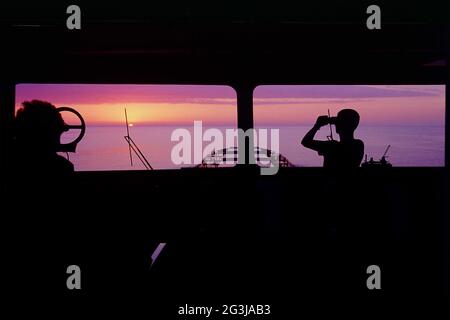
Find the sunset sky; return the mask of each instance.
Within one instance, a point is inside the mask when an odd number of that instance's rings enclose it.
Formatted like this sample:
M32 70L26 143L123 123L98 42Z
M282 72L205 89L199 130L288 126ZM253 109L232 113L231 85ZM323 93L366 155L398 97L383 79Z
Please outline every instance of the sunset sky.
M124 121L124 110L126 106L129 119L134 125L153 124L157 125L192 124L194 120L202 120L206 123L213 125L220 125L225 124L234 126L237 122L236 97L235 91L231 87L223 86L151 85L55 85L25 84L16 86L16 109L25 100L35 99L46 100L58 106L69 106L78 110L84 117L88 125L122 125Z
M201 120L210 125L233 125L237 124L236 95L233 89L227 86L157 85L113 85L45 84L19 84L16 88L16 109L25 100L37 99L49 101L57 106L71 106L78 110L84 117L88 125L120 125L124 123L123 108L127 108L130 120L134 125L153 124L157 125L192 124L194 120ZM445 85L379 85L375 86L353 85L301 85L297 86L261 86L256 88L254 94L254 111L255 125L310 125L319 114L325 114L329 108L333 115L345 107L355 108L361 114L362 124L371 125L444 125L445 103Z
M312 124L319 114L326 115L329 108L331 114L335 115L341 108L354 108L361 114L361 125L445 125L445 86L441 85L379 85L375 86L349 85L304 85L302 86L262 86L255 89L254 96L255 123L266 124L276 123L289 124Z

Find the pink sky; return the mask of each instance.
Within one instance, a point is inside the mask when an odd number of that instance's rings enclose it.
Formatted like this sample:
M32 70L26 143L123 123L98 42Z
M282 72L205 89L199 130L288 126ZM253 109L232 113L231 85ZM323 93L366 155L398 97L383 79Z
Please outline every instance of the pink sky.
M233 125L237 124L236 95L233 89L227 86L157 85L115 85L43 84L21 84L16 86L16 109L22 101L35 99L46 100L58 106L71 106L81 112L89 125L101 125L124 124L123 108L127 108L130 120L135 124L192 124L194 120L201 120L210 125ZM308 85L261 86L256 88L254 94L254 113L255 125L311 125L318 115L327 113L328 108L334 114L344 107L355 108L361 115L361 124L370 125L444 125L445 111L445 85L439 85Z
M124 110L126 106L130 122L137 124L155 124L159 125L182 124L192 124L194 120L203 120L206 124L215 125L225 124L234 126L237 122L236 97L235 91L231 87L223 86L160 85L82 85L76 84L72 85L36 84L22 84L16 86L16 108L20 107L20 103L26 100L37 99L49 101L57 106L70 106L78 110L84 117L88 125L120 125L124 123Z
M319 114L326 115L329 108L332 115L344 108L353 108L361 114L361 125L445 125L445 85L439 85L359 85L306 85L302 86L262 86L255 89L254 96L254 115L255 123L262 124L312 124Z

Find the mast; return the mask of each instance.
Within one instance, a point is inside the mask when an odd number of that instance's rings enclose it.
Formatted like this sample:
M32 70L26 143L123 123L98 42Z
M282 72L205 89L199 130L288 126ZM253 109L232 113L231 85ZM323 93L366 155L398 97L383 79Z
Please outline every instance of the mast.
M127 138L130 139L129 130L129 125L128 121L127 112L126 108L124 108L125 113L126 125L126 133L127 131L126 139L127 141ZM130 163L132 167L133 165L132 151L131 144L129 144L129 145L129 151Z
M329 135L330 140L334 140L333 137L332 125L330 121L331 119L330 112L329 108L328 111L329 124L330 130L330 137Z
M138 158L147 170L153 170L153 168L148 161L145 156L136 144L131 137L129 133L129 126L126 108L125 109L125 117L127 129L127 135L125 136L124 137L129 146L129 150L131 166L133 166L132 154L132 150L134 153Z

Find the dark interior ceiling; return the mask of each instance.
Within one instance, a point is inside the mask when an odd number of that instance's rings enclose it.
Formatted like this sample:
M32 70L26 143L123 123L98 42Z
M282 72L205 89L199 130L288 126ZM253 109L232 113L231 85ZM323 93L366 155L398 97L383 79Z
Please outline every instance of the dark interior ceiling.
M231 1L184 3L147 1L143 2L129 1L119 3L97 2L78 2L82 10L82 31L70 31L65 28L66 8L71 3L62 1L55 4L46 1L34 2L17 1L11 4L0 4L0 21L2 41L2 78L19 82L77 82L182 83L186 82L209 83L273 83L277 82L296 83L348 83L445 82L448 76L445 64L448 56L448 1L402 1L378 2L382 10L382 30L369 31L365 26L367 1L351 1L279 2L267 4L252 1L241 3Z
M0 19L4 21L23 22L27 20L36 22L57 23L65 21L65 17L60 15L69 5L76 4L83 8L84 19L90 22L101 21L135 21L148 22L152 21L177 22L218 22L296 22L321 24L326 23L359 23L364 20L364 14L368 6L374 4L379 5L382 9L383 21L389 24L398 23L446 23L448 19L449 2L445 0L394 0L380 0L376 1L362 0L345 0L287 1L283 0L273 1L242 0L194 1L180 1L168 0L162 1L148 0L142 1L132 0L124 1L88 0L69 1L65 0L59 1L42 0L38 1L28 0L18 0L14 1L2 1L0 5Z

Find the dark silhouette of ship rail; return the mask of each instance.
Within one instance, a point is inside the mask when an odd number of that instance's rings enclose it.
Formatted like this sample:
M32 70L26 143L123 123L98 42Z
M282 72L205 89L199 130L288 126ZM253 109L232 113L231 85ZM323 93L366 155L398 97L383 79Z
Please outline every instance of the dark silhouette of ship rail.
M224 164L237 164L239 159L238 148L236 147L231 147L214 151L203 159L201 164L197 165L198 168L216 168ZM289 161L286 157L281 154L277 154L271 150L255 147L254 152L255 160L258 165L267 167L272 164L272 157L274 154L277 158L279 167L297 167Z

